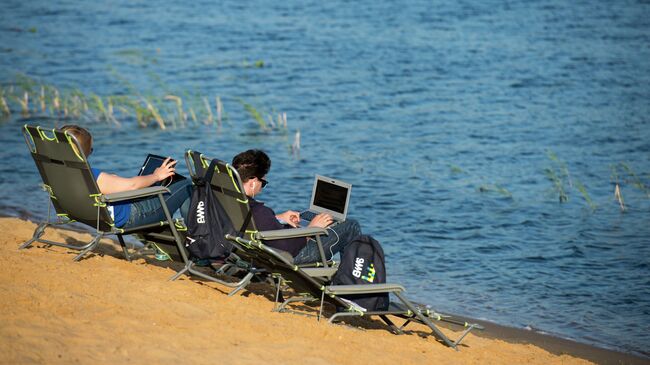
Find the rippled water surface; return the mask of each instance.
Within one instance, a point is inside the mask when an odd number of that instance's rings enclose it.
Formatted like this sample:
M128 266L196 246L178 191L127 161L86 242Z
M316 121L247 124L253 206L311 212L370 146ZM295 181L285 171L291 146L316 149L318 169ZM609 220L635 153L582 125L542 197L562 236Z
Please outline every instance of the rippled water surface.
M148 151L180 157L187 147L224 160L249 147L263 148L272 156L273 166L263 198L277 210L303 208L307 202L314 173L337 177L354 184L350 213L385 246L389 280L405 284L411 297L432 304L436 309L533 329L605 347L647 355L650 342L650 56L650 4L646 1L441 2L421 1L371 3L284 1L280 4L256 0L188 3L121 1L98 5L91 2L4 2L0 20L0 80L6 89L21 73L61 89L80 88L84 93L161 95L169 94L221 96L227 117L223 127L193 126L165 130L136 128L134 118L123 118L121 127L85 121L97 138L92 165L123 175L134 174ZM47 214L46 196L38 190L39 178L20 134L21 119L18 109L0 125L0 213L37 219ZM242 100L267 113L287 112L288 130L262 132L241 104ZM623 214L614 198L612 167L623 162L635 173L619 177L627 209ZM545 168L561 174L568 201L562 204ZM290 148L299 129L301 137L300 159L291 155ZM36 122L50 127L62 122L43 120Z

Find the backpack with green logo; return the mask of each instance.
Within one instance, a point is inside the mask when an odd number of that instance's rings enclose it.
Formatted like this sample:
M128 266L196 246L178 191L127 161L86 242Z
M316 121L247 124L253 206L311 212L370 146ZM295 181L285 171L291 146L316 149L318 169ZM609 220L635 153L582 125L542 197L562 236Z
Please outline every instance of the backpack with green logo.
M362 235L358 237L345 248L340 264L332 280L332 284L337 285L352 285L386 283L386 275L384 255L383 250L378 241L368 235ZM382 310L388 309L389 303L389 297L387 292L380 294L347 295L342 297L352 301L369 311Z

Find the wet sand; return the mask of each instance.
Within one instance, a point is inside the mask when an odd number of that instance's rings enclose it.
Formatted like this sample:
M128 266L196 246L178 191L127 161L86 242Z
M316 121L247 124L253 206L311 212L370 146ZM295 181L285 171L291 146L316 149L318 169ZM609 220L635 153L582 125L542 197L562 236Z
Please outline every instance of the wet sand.
M529 364L648 363L643 359L530 332L485 323L485 332L468 335L458 352L447 348L430 336L424 326L410 325L406 335L394 336L378 321L361 320L349 325L332 325L308 316L273 312L273 290L264 283L252 284L248 290L229 298L226 287L183 277L173 283L167 280L175 272L169 263L141 257L129 263L122 258L119 245L109 239L103 239L97 253L73 263L73 251L37 243L28 249L18 250L19 245L31 237L36 224L15 218L0 218L0 293L0 364L38 364L139 363L172 364L182 363L267 364L395 364L423 364L442 363L465 364ZM51 230L45 238L72 242L90 239L87 233ZM445 326L442 331L454 338L461 333Z

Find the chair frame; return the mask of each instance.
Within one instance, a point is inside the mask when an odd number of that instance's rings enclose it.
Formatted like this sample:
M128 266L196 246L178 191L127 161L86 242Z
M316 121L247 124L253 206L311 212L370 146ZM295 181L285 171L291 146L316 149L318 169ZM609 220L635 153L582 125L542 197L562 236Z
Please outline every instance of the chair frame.
M248 198L243 191L241 179L236 169L226 162L216 159L210 159L196 152L194 157L190 156L191 151L188 151L188 166L193 165L195 170L190 169L190 174L198 174L203 168L205 173L204 177L211 187L215 197L222 206L234 225L245 237L255 237L266 240L284 239L302 237L310 237L314 238L321 254L321 261L306 265L328 271L336 270L329 267L331 263L327 261L321 241L320 236L329 234L326 229L310 227L267 231L258 231L248 203ZM249 272L249 281L254 275L266 272L264 268L256 267L255 257L245 256L241 260L250 263ZM224 271L233 264L225 264L220 270ZM197 162L201 162L201 167L197 169ZM244 251L237 251L236 255L241 255ZM241 290L247 283L235 289Z
M319 308L316 316L319 321L322 316L324 304L329 304L345 310L333 314L327 322L331 323L344 317L379 316L395 334L403 334L406 326L411 323L418 323L428 326L436 338L447 346L456 350L465 337L474 329L480 330L484 329L481 325L468 323L450 316L437 313L424 306L418 306L408 300L404 294L405 288L399 284L331 285L328 277L308 272L310 269L297 266L276 250L263 244L259 239L248 239L227 235L226 238L232 241L242 250L249 251L250 255L257 257L257 262L264 266L277 277L281 278L278 282L276 289L275 311L284 312L288 304L295 302L319 302ZM392 294L399 299L399 303L392 303L388 310L380 311L364 311L353 303L340 297L341 295L362 294L379 294L382 293ZM432 320L454 324L466 328L454 342L436 327ZM294 289L299 295L287 299L280 303L280 292L282 283ZM388 318L389 315L404 319L404 323L399 327Z
M41 176L43 182L41 186L48 194L48 215L46 220L38 224L33 234L32 238L22 244L18 249L24 249L38 242L80 251L73 261L78 261L97 247L100 241L106 235L117 235L124 257L131 262L129 253L123 238L124 235L158 229L162 226L168 225L176 242L180 243L180 237L177 231L178 221L173 220L162 194L170 192L166 187L149 187L132 191L110 194L101 194L92 174L87 159L74 136L56 129L51 129L51 138L40 126L31 126L26 124L23 128L23 136ZM80 170L93 205L96 209L96 219L91 219L87 216L81 218L75 216L79 213L66 210L59 201L57 195L51 186L50 177L46 171L47 164L64 166L68 168ZM137 199L152 197L157 196L161 203L166 220L161 222L124 229L116 227L107 208L108 204ZM41 238L48 227L66 225L78 221L96 229L91 241L81 245L70 244L48 240ZM57 213L58 221L53 223L51 212L52 205ZM57 153L63 154L65 158L54 158L50 156ZM67 150L66 144L71 147Z

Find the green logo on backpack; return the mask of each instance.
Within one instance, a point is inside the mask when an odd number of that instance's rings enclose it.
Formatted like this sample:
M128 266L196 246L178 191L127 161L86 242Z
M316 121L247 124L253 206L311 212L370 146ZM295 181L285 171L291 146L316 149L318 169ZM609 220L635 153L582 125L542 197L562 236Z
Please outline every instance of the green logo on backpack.
M371 263L368 267L368 272L367 276L361 276L361 279L371 283L374 282L375 277L376 273L375 269L373 264Z

